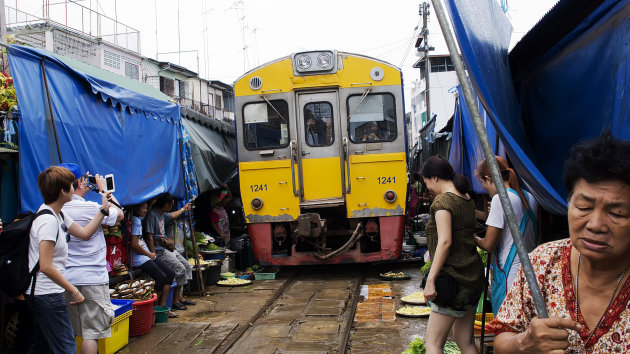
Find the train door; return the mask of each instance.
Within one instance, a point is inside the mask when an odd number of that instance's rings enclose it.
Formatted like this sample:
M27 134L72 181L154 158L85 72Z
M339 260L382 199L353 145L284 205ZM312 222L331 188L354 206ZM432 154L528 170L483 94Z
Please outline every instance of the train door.
M342 173L341 149L342 145L341 138L341 126L338 101L338 92L333 90L311 93L297 93L298 141L298 154L301 158L299 163L302 191L302 196L300 206L304 208L341 205L345 202L342 187L343 180Z

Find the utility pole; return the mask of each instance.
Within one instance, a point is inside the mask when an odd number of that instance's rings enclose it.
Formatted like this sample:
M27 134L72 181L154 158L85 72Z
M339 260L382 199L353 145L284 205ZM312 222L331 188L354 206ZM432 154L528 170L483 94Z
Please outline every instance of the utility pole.
M6 43L6 24L4 0L0 0L0 42L2 43Z
M429 52L430 48L428 44L428 36L429 32L428 28L429 4L428 2L423 2L421 6L421 13L423 20L423 26L421 31L421 35L423 39L424 44L423 49L425 57L425 92L426 120L423 125L430 121L431 117L430 100L430 65Z

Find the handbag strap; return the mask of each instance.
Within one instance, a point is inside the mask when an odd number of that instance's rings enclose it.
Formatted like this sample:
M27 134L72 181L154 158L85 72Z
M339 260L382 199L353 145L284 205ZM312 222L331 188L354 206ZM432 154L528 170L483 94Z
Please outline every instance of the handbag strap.
M525 229L530 219L533 224L534 230L538 229L535 215L532 209L528 205L527 209L523 213L519 229L521 234L524 238ZM515 244L513 243L508 254L506 261L502 269L508 274L509 274L515 257L517 253ZM513 188L509 188L506 190L517 195L518 194ZM529 193L523 191L526 197L529 202Z

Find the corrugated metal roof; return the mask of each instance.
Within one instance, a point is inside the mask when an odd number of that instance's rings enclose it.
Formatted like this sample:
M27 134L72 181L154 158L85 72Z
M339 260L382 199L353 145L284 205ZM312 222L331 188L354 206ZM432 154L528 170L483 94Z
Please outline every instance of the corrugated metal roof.
M85 63L55 53L47 52L49 55L54 57L75 70L117 85L160 100L169 101L171 98L153 87L140 81L131 79Z

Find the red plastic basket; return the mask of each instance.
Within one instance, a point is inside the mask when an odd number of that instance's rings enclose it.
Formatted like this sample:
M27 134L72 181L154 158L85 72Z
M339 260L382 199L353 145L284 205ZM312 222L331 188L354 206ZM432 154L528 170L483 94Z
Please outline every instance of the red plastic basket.
M149 333L154 322L153 304L157 301L157 295L154 293L150 299L142 301L137 301L132 304L132 314L129 323L129 336L140 336Z

